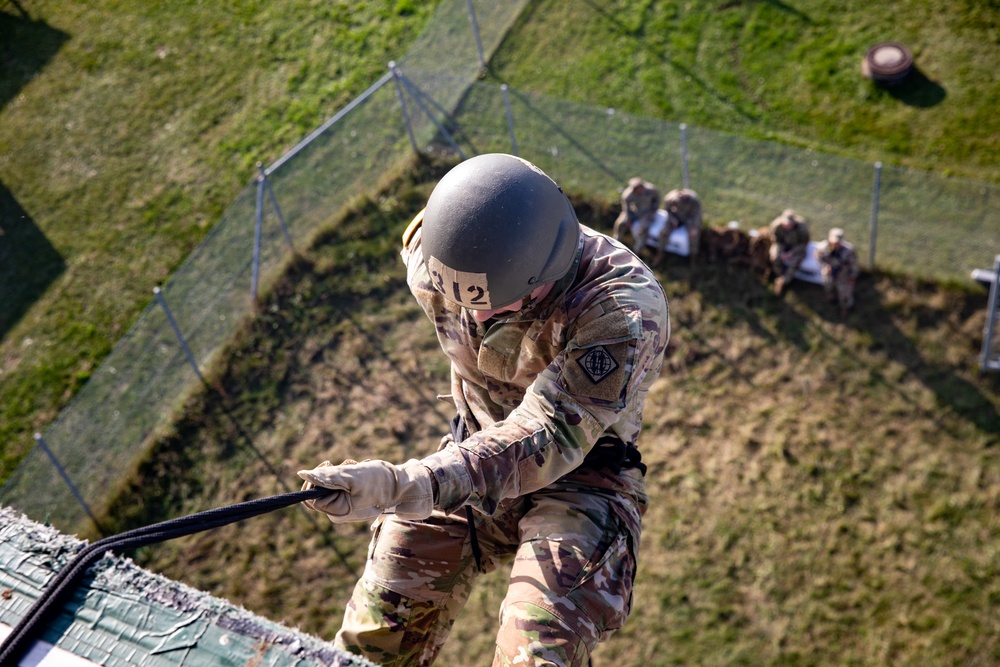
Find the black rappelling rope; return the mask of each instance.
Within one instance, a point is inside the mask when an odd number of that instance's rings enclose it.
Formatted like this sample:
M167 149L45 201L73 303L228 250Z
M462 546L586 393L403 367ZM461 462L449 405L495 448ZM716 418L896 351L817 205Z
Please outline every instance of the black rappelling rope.
M16 665L48 620L58 612L78 581L91 565L109 551L117 553L219 527L333 493L330 489L314 488L239 503L165 521L104 538L85 547L53 577L48 586L0 646L0 665Z

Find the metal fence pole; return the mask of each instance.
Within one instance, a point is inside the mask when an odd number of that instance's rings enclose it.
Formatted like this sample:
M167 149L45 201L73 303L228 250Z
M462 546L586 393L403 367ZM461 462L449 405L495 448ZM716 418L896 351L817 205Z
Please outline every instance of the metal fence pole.
M987 323L985 328L980 365L982 370L1000 370L1000 255L996 255L994 261L994 266L988 301L987 314Z
M36 432L33 437L50 460L63 480L67 485L77 501L94 524L103 535L104 533L103 529L79 491L72 481L65 469L46 443L41 434Z
M258 161L257 165L259 172L259 177L261 181L266 188L271 202L279 221L282 233L290 249L294 254L295 250L293 242L271 184L267 179L267 173L264 169L262 163Z
M679 127L681 135L682 168L683 182L683 188L690 188L689 161L689 157L687 139L687 125L683 123Z
M395 61L391 61L388 66L394 78L397 95L411 145L415 153L419 153L413 132L409 116L407 110L400 80L403 75L396 65Z
M198 377L204 384L208 385L199 368L194 356L173 316L159 287L155 287L153 291L162 307L173 330L177 338L180 343L189 363Z
M252 262L252 275L251 296L252 302L256 303L257 299L258 290L260 255L261 237L263 210L263 202L264 184L262 176L258 176L257 181L256 211L255 220L254 244Z
M875 265L879 204L882 164L880 161L875 163L874 168L873 201L870 228L869 261L869 268L874 269Z
M512 149L512 154L516 156L518 155L518 149L514 129L514 123L509 95L509 88L507 84L502 84L501 89L503 96L507 121Z
M474 10L472 0L466 0L468 10L476 44L479 61L480 62L481 72L485 72L487 66L484 55L484 51L481 40L479 29Z

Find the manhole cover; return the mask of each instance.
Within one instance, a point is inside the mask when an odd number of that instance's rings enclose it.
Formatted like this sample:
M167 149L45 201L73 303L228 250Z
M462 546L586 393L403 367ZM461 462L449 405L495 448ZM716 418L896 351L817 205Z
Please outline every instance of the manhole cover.
M913 68L913 57L911 51L904 45L894 42L884 42L872 46L866 53L862 65L862 73L867 77L878 83L893 85L903 81Z

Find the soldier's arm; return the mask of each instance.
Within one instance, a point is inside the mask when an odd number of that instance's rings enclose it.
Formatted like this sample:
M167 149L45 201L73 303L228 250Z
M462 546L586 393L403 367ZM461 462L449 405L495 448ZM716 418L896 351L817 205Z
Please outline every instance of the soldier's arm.
M438 507L449 512L468 503L483 513L492 514L502 499L523 495L549 485L580 465L598 438L619 420L623 410L639 408L660 366L669 331L666 321L666 307L661 295L662 311L614 308L593 313L594 317L576 329L567 346L528 388L521 404L505 419L423 460L437 479L439 491Z

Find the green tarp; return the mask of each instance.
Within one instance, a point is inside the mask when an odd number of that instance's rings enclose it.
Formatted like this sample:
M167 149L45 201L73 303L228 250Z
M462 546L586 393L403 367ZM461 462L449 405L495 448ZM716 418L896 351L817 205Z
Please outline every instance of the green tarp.
M90 569L55 621L39 632L42 643L30 655L41 658L45 643L100 665L189 666L310 666L367 667L372 663L337 650L330 643L264 619L232 604L140 568L129 559L108 554ZM0 637L23 618L54 576L86 543L32 521L10 508L0 508L0 625ZM52 664L65 664L52 658Z

